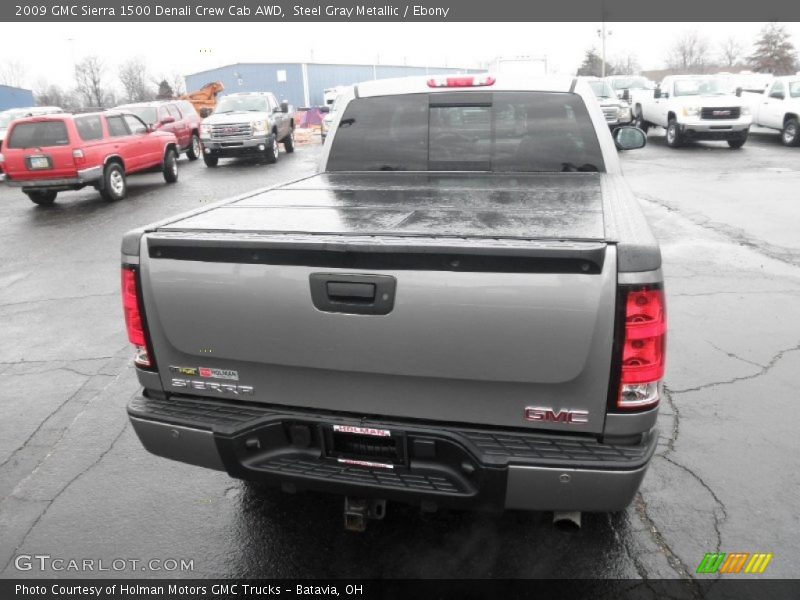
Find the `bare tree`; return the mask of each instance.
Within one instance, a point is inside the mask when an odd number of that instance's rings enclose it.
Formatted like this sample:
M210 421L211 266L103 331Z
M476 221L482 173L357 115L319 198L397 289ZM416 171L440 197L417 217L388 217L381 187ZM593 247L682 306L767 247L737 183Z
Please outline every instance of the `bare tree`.
M16 87L24 87L27 77L27 70L21 62L17 60L3 60L0 64L0 84Z
M683 70L689 72L703 72L709 63L709 45L707 39L699 35L697 31L693 30L685 32L674 42L669 51L667 57L667 66L671 68Z
M76 90L83 99L86 106L102 108L106 103L107 92L105 88L104 78L105 66L103 62L99 57L93 55L86 57L75 65Z
M139 58L134 58L125 62L120 66L119 73L119 78L124 90L127 102L141 102L150 100L155 96L148 84L147 66L143 60Z
M183 76L178 73L174 72L171 75L171 85L174 93L177 97L186 93L185 80Z
M38 106L57 106L67 110L73 110L79 107L79 103L73 94L57 85L49 84L45 81L40 80L37 84L34 91L35 100Z
M730 36L721 41L719 48L720 62L723 67L732 67L736 65L743 56L745 48L744 42L734 36Z
M615 58L614 63L616 74L623 75L637 75L641 70L637 57L631 53Z

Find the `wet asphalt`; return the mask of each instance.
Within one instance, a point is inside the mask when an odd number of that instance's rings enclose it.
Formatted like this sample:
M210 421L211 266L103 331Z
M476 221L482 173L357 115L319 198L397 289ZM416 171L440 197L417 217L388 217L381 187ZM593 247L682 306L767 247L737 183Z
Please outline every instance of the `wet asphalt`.
M0 577L60 576L65 577L495 577L709 578L694 572L706 552L770 552L775 555L763 577L800 577L800 487L797 384L800 371L800 200L800 149L782 148L776 135L755 132L745 147L735 152L722 143L699 144L679 150L668 149L660 132L652 132L647 148L623 155L624 170L662 244L670 323L666 397L659 419L662 439L638 497L624 513L585 515L581 531L555 529L550 513L479 514L445 511L427 516L410 507L390 503L385 521L371 524L365 534L346 533L342 526L342 499L315 494L288 495L230 480L227 475L161 459L145 452L128 424L124 405L138 389L123 325L119 295L119 242L125 230L231 195L312 173L320 151L317 145L302 147L273 166L226 160L215 170L181 159L180 183L167 187L157 173L131 178L129 198L109 205L92 190L64 193L49 210L32 205L18 190L0 187ZM127 562L123 570L84 572L18 568L17 557L28 555ZM150 559L192 560L192 569L183 571L141 567Z

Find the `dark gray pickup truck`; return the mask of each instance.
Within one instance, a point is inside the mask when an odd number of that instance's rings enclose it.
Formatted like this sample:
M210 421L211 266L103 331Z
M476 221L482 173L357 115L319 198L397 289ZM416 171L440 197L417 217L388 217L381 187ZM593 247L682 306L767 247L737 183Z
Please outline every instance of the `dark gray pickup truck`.
M241 196L127 233L122 244L124 309L142 392L128 404L130 419L144 446L155 454L296 491L307 489L344 494L346 526L360 530L366 517L381 517L387 500L457 508L551 510L559 513L621 510L632 500L654 451L666 329L660 250L620 172L616 150L644 145L642 131L623 126L612 135L588 85L569 79L524 81L478 76L448 79L379 81L358 86L342 102L318 175Z

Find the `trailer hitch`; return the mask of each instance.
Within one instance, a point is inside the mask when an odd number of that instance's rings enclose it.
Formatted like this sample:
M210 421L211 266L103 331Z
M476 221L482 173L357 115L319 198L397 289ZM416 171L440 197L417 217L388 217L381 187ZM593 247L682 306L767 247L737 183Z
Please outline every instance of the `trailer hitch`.
M386 500L380 499L366 499L345 497L344 504L344 524L345 530L355 532L364 532L366 528L367 519L375 520L379 520L383 519L386 513Z

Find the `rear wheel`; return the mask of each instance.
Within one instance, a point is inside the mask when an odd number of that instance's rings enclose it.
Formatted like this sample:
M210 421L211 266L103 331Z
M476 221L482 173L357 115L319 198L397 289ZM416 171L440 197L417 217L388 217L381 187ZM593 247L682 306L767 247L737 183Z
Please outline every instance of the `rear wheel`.
M800 142L800 126L797 119L791 118L786 120L782 132L782 137L781 135L782 143L786 146L797 146Z
M26 194L33 203L42 206L50 206L55 202L57 195L57 191L27 191Z
M284 148L287 153L294 153L294 128L291 128L290 132L287 136L283 141Z
M666 136L667 145L674 148L679 147L683 144L682 134L679 125L673 117L669 122L667 127Z
M279 148L278 144L277 135L273 133L268 140L267 147L265 151L265 159L268 164L273 164L277 162L279 155Z
M178 173L177 152L173 149L168 149L163 162L162 169L163 177L167 183L174 183L178 181Z
M100 190L100 194L105 200L112 201L122 200L127 195L127 183L125 174L122 167L119 163L113 162L107 165L104 171L103 180L103 185Z
M192 136L190 145L186 153L189 160L193 161L198 159L202 153L202 149L199 137L195 133Z
M219 159L218 157L210 154L204 154L203 157L204 162L207 167L215 167L218 165Z

